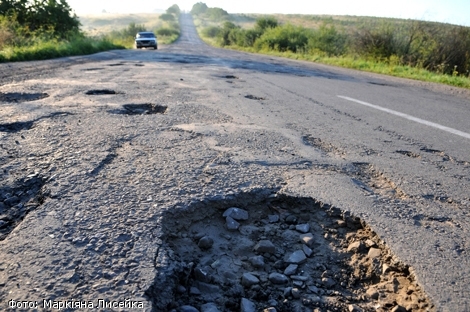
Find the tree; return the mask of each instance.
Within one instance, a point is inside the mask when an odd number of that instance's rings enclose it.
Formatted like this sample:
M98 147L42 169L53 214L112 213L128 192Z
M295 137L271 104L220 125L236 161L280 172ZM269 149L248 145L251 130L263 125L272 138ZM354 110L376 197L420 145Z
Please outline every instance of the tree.
M205 13L207 11L208 7L205 3L199 2L195 4L194 4L191 11L189 12L193 15L197 15Z
M0 15L6 16L15 20L21 25L25 26L31 31L50 31L55 35L61 37L65 37L68 33L73 32L78 33L80 24L78 17L74 14L72 14L72 10L66 1L67 0L2 0L0 3Z
M166 10L166 13L170 14L174 14L175 16L179 16L181 12L181 11L178 5L176 4L175 4L171 6Z
M159 18L165 21L166 21L170 22L175 20L175 18L172 14L166 13L161 15L160 14Z

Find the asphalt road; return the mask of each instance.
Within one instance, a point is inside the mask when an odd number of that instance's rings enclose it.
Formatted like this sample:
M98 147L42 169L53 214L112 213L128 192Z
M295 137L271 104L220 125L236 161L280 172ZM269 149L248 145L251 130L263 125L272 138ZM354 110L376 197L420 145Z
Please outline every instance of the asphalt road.
M71 299L96 300L97 294L110 300L126 299L139 300L150 306L144 295L156 276L153 261L159 245L159 219L163 211L182 209L193 202L226 198L242 192L279 192L295 196L306 196L354 213L370 225L401 259L413 268L417 278L440 311L470 311L470 152L470 93L466 90L324 66L310 63L212 48L200 41L188 15L182 17L182 38L176 43L159 49L114 51L88 56L36 62L0 64L0 193L3 204L0 208L5 235L0 243L0 303L5 310L10 300ZM135 114L135 107L122 105L147 103L167 106L165 114ZM11 206L18 210L15 222L7 224ZM88 94L92 90L113 90L115 94ZM40 196L39 205L31 203Z

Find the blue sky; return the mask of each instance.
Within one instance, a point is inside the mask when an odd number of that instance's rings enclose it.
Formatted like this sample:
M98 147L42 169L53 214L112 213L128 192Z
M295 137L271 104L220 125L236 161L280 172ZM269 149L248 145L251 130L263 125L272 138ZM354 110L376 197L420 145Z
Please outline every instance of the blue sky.
M359 0L355 1L345 0L326 0L308 1L304 0L274 1L230 0L208 0L203 2L212 7L220 7L231 13L249 13L322 14L390 17L436 21L461 25L470 26L470 0L397 0L391 1L369 0ZM79 14L94 13L99 13L103 10L114 13L131 13L152 12L156 9L165 9L175 3L179 5L181 9L189 11L194 3L199 1L178 0L162 1L137 0L68 0L69 5Z

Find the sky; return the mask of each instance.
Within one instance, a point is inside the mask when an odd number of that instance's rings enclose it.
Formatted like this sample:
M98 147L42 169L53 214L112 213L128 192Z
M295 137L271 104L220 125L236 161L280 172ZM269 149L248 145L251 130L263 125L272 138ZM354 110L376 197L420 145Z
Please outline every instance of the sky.
M306 0L272 1L236 0L202 0L210 7L219 7L231 13L256 13L311 14L346 15L389 17L433 21L470 26L470 0L396 0L392 1L370 0L318 0L310 1ZM104 10L110 13L151 13L159 9L164 10L176 3L182 10L190 11L194 3L201 1L189 0L164 0L160 1L144 0L68 0L67 2L78 15L94 13L100 13Z

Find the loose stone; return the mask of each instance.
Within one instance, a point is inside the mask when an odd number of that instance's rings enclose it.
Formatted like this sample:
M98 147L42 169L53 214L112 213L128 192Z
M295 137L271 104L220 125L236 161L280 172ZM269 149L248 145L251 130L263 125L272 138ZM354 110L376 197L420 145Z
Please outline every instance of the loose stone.
M294 215L290 215L286 217L285 221L286 223L292 225L290 224L295 224L297 223L297 219Z
M284 275L279 273L270 273L268 279L269 277L269 281L274 284L284 284L288 283L289 280L288 280L287 276Z
M250 263L256 268L263 268L265 266L264 257L260 255L258 256L254 256L249 259Z
M348 246L347 251L350 252L356 253L359 252L363 247L363 246L362 242L358 241L352 243Z
M253 285L258 284L260 281L257 277L250 273L245 273L242 275L241 284L244 285L242 286L249 287Z
M234 231L238 229L240 225L240 223L239 223L229 216L227 216L226 219L226 226L228 230Z
M370 248L368 253L368 257L372 259L379 258L381 255L381 250L376 248Z
M313 246L314 242L313 234L309 233L305 234L301 234L300 237L301 242L311 248Z
M299 289L297 288L292 288L291 293L293 298L297 299L300 298L301 293Z
M201 306L201 312L220 312L220 311L215 304L216 303L206 303Z
M256 308L254 303L249 300L245 298L242 298L241 301L240 308L240 312L256 312Z
M268 215L269 224L270 223L275 223L279 222L279 215Z
M199 240L198 245L202 250L206 250L210 249L213 245L214 242L213 239L207 236L204 236Z
M178 312L199 312L199 310L192 306L187 305L180 307L178 310Z
M254 250L258 253L267 253L274 254L275 252L275 247L273 243L269 240L261 240L255 245Z
M284 275L289 276L295 274L297 270L298 266L297 264L289 264L289 265L284 271Z
M307 257L311 257L313 253L313 250L306 245L303 245L302 248L303 251Z
M286 261L287 263L296 264L300 264L306 261L307 259L306 255L305 254L302 250L297 250L299 251L296 251L289 256Z
M201 295L201 291L198 288L194 287L190 287L190 295Z
M360 312L364 311L362 309L355 305L348 305L348 311L351 312Z
M304 233L308 233L310 230L310 224L306 223L307 224L299 224L295 226L295 229L299 232Z
M334 286L335 284L336 286L336 282L331 278L322 278L322 282L325 286L329 288Z
M236 207L232 207L230 208L229 208L224 212L223 217L230 217L238 221L243 221L248 220L248 212L245 210Z

